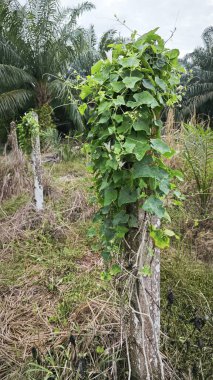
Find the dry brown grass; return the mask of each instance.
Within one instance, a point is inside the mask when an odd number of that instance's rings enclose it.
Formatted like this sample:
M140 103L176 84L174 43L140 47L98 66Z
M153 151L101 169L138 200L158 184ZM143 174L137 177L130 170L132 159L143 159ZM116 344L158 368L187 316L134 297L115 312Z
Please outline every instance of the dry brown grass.
M175 121L174 114L174 110L170 108L168 112L167 119L165 125L164 134L163 138L170 147L176 151L176 154L170 159L165 159L166 164L175 169L179 169L182 168L183 162L181 155L182 147L183 146L182 141L182 136L181 125L176 123Z
M33 345L41 347L46 347L53 336L53 328L48 321L48 317L54 313L54 310L57 299L48 293L48 292L43 286L33 286L29 283L26 284L20 288L16 286L0 289L0 297L1 301L0 306L0 375L1 380L9 378L9 374L15 372L22 367L27 358L31 355L31 349Z
M0 226L0 244L4 245L16 239L20 239L24 238L27 230L34 230L42 224L44 220L49 221L51 225L56 224L56 219L54 214L51 210L47 210L47 212L43 213L36 213L34 205L31 203L29 203L17 211L14 215L7 217L7 216L1 221Z
M5 199L7 199L13 195L17 195L27 191L27 190L31 189L32 185L31 181L31 177L29 174L29 169L26 160L19 150L18 154L12 152L5 156L0 156L0 203Z
M23 287L10 287L0 289L0 364L0 376L1 380L6 380L10 378L19 379L24 379L23 370L28 360L32 361L32 348L35 346L41 360L42 367L52 369L46 358L54 353L55 366L66 366L65 353L61 349L63 344L65 351L69 343L69 338L70 334L75 337L76 347L75 349L76 353L75 358L70 352L71 367L67 368L66 375L69 369L69 376L61 377L61 379L75 379L75 375L82 357L84 356L87 364L87 369L95 373L98 360L100 356L97 351L97 347L104 347L104 355L115 360L107 359L107 364L101 369L109 375L108 379L114 379L113 375L117 369L117 365L116 361L123 345L121 330L121 321L119 307L114 301L112 295L108 300L100 298L89 300L84 304L79 306L70 316L69 321L69 325L66 329L62 329L55 331L55 326L49 322L49 318L54 314L58 298L57 294L50 294L45 287L38 285L32 286L28 281ZM69 377L72 369L73 377Z
M68 281L66 278L72 270L76 270L76 283L81 276L94 276L94 269L102 267L102 262L99 256L91 252L85 240L85 234L78 230L77 222L81 221L83 224L94 212L95 206L90 204L87 192L83 184L79 189L75 174L67 180L67 186L63 186L66 181L59 179L58 183L45 176L47 192L46 207L42 213L36 213L33 204L28 202L11 215L5 214L0 223L0 240L1 244L0 258L1 270L4 266L15 270L16 255L24 254L26 246L26 259L23 258L24 271L18 268L17 273L12 281L2 269L3 278L0 282L0 380L24 380L28 378L25 370L28 362L33 360L31 350L34 346L41 357L43 366L49 368L48 356L53 352L56 366L60 367L66 366L65 356L70 334L75 335L77 355L74 362L71 366L75 373L81 362L82 355L84 355L91 372L106 370L112 375L116 365L107 359L107 365L96 368L101 354L96 352L97 346L105 347L107 351L101 357L101 361L110 355L115 358L121 346L120 335L120 318L118 308L111 295L109 301L98 298L84 302L85 298L76 302L79 306L69 312L66 325L58 319L58 309L66 294L72 294L73 276ZM41 236L45 236L50 240L45 247L50 247L50 254L54 255L54 249L74 247L79 251L72 260L72 254L68 258L63 258L63 263L59 263L57 254L51 259L48 255L48 251L42 255L39 250L42 244L36 248ZM63 369L65 374L59 380L73 378L70 374L71 368ZM44 378L38 374L34 377L40 380ZM24 243L30 240L30 246ZM31 250L34 244L36 249ZM44 265L40 260L44 260Z
M91 218L97 209L97 205L93 204L91 204L88 200L88 195L86 189L82 188L80 189L74 190L72 196L71 194L70 204L67 204L67 208L63 210L63 215L64 219L69 221L70 222L75 222L79 220L85 221L90 218Z

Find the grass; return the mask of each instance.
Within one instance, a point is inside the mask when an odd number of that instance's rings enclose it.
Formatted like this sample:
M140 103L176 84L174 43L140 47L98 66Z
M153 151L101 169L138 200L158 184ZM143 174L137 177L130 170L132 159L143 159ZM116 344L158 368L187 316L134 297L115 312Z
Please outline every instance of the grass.
M28 194L22 193L24 194L16 195L18 196L13 196L10 198L2 202L0 206L0 220L12 215L27 203L29 200L30 199Z
M56 165L46 165L46 172L51 173L53 185L50 196L46 198L46 209L41 218L38 218L34 212L28 208L29 197L24 194L10 198L2 203L1 208L2 228L16 232L11 234L10 239L2 240L0 255L0 290L2 298L0 313L4 313L5 320L10 321L5 339L2 343L11 356L9 360L5 351L0 361L0 378L7 379L11 377L24 379L22 371L25 360L23 362L23 351L24 349L26 358L30 356L30 351L33 344L32 340L34 335L34 343L40 347L46 347L48 338L47 334L48 330L52 336L62 336L69 327L73 312L78 305L85 303L91 298L103 293L104 290L100 283L101 261L91 247L92 243L87 236L86 232L91 223L87 215L92 213L94 208L89 204L87 192L88 182L85 166L82 162L75 160L75 162L60 163ZM14 347L8 347L7 338L17 341ZM23 333L20 323L28 325ZM14 305L20 318L16 320ZM4 296L6 292L9 302L5 301Z
M94 196L90 188L91 178L82 159L75 158L72 162L63 162L45 165L48 191L45 201L46 209L40 218L30 207L28 194L13 196L2 203L0 210L0 232L7 232L5 241L1 233L0 258L0 313L2 321L0 328L0 333L3 338L0 344L0 379L5 380L44 380L48 373L50 378L57 372L58 380L79 380L77 373L87 362L87 378L110 378L112 371L112 362L116 361L122 380L126 378L125 362L120 359L126 355L121 353L120 316L116 298L110 283L103 283L100 279L100 272L104 269L98 252L99 236L91 238L86 234L92 223L92 216L96 209ZM180 236L180 240L173 243L171 249L162 254L161 293L162 351L166 356L169 365L180 379L210 379L211 363L209 358L213 350L210 341L212 333L212 296L213 280L211 263L207 265L193 256L194 246L189 239L188 230L195 232L195 210L190 208L190 201L179 209L175 206L171 206L172 227ZM75 337L78 351L78 362L66 359L73 356L74 345L69 340L70 334ZM32 357L31 350L34 346L41 359L40 367ZM168 298L172 291L174 298L170 305Z
M165 253L162 258L162 262L161 279L162 283L161 288L161 326L163 334L162 337L162 349L168 359L170 357L170 364L176 374L182 379L183 374L188 379L211 379L213 362L212 359L212 334L213 320L212 316L213 304L212 292L213 286L213 267L194 259L184 251L182 246L182 250L178 249Z

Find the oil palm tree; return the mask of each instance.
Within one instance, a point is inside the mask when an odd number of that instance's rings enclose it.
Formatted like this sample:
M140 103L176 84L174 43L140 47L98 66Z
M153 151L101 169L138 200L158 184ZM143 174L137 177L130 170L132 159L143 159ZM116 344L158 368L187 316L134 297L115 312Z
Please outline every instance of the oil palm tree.
M98 43L93 24L87 29L81 29L79 28L73 32L72 41L72 49L75 53L70 65L64 76L58 76L55 80L50 83L51 90L56 95L55 99L60 98L64 103L67 115L69 116L69 119L74 120L81 130L83 129L82 118L78 112L74 98L78 98L78 93L75 88L78 81L77 79L80 75L80 80L90 74L91 68L96 61L106 58L106 51L110 49L107 45L114 43L118 43L125 42L125 40L116 35L117 31L112 29L110 29L101 36L99 43ZM53 103L57 108L57 101ZM70 101L67 103L67 98Z
M55 96L56 86L54 86L54 81L64 76L76 54L76 40L79 34L83 33L83 29L77 27L77 22L78 18L83 12L88 11L94 8L93 4L86 1L76 7L63 9L57 0L28 0L26 5L22 6L18 1L12 0L5 0L0 7L0 117L5 115L9 112L14 115L21 110L26 110L30 107L34 107L38 108L45 104L51 104Z
M202 37L204 43L204 47L200 47L195 49L192 53L186 55L182 61L187 71L186 75L183 78L183 84L186 85L186 93L183 100L183 110L182 108L183 115L188 115L194 113L210 113L212 108L211 105L213 98L213 25L204 30Z

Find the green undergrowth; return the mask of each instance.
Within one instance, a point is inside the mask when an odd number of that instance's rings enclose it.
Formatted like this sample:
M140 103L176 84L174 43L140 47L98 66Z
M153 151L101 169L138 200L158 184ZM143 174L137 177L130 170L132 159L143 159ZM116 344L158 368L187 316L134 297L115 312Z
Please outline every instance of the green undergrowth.
M199 261L192 259L191 255L179 247L162 255L161 286L161 311L162 349L175 373L182 379L211 379L213 362L212 357L213 350L212 346L213 308L213 299L212 295L213 283L213 266L208 265Z
M93 207L95 202L94 196L90 188L91 182L90 176L86 170L86 164L81 160L75 159L75 161L44 165L51 182L51 190L45 201L46 207L41 219L37 219L34 213L30 215L30 224L19 234L0 247L0 288L2 293L28 287L36 290L35 304L40 308L40 298L47 297L52 307L48 315L47 323L57 335L63 330L69 334L70 323L75 310L96 297L109 297L111 283L104 282L100 278L100 274L103 269L100 264L99 252L99 237L95 235L91 238L87 232L93 225L92 220ZM193 248L187 240L186 236L187 224L192 214L184 210L184 202L181 209L176 206L171 207L172 229L180 236L179 240L172 242L172 247L162 254L161 287L161 324L162 328L161 349L165 355L167 364L180 379L211 379L212 331L213 320L212 307L213 271L212 264L207 265L193 256ZM0 217L3 222L6 218L10 219L16 212L23 209L29 200L28 195L24 194L22 196L14 197L2 203L0 209ZM29 379L24 375L18 376L19 370L14 367L5 379ZM105 359L101 346L96 343L100 352L96 352L98 366L102 355ZM44 380L46 375L44 371L43 377L36 377L36 371L30 379ZM23 304L27 301L24 294ZM20 347L20 359L23 354ZM54 359L56 367L58 359ZM14 377L11 372L16 370ZM87 355L85 350L81 355ZM194 218L190 223L195 224ZM16 347L16 361L18 351ZM170 376L175 379L175 375Z
M19 195L11 197L11 198L6 200L1 203L0 208L0 220L12 215L27 203L29 200L30 199L28 194L24 193L24 194Z
M67 319L75 306L102 292L103 288L100 282L100 274L96 264L98 260L93 248L94 242L87 235L87 231L91 225L91 219L80 219L81 208L76 210L74 220L69 221L69 212L74 207L72 202L75 201L76 192L83 191L79 198L87 207L87 190L89 183L84 163L76 160L72 162L45 165L45 171L52 176L53 187L51 196L46 198L46 208L40 220L37 220L35 214L31 214L29 228L24 229L21 234L2 245L0 265L0 287L24 286L27 282L32 286L44 286L54 297L57 296L58 304L52 317L51 322L67 323ZM14 197L1 204L0 217L8 218L24 207L29 199L24 193L22 196Z
M71 161L61 161L60 163L46 164L45 165L46 170L55 178L57 179L62 176L64 177L67 176L71 175L75 177L80 177L84 176L84 177L88 175L86 168L87 165L84 158L82 157L83 158L78 158L74 159Z

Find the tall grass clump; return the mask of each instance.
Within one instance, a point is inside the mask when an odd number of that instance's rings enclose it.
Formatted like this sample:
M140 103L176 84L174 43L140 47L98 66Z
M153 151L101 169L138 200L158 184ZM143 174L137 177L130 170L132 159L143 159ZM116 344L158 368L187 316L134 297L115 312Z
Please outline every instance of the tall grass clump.
M185 164L186 173L188 180L192 179L194 183L194 198L198 203L200 215L205 217L207 215L212 199L213 173L213 132L207 125L207 127L203 124L194 124L190 123L183 125L182 133L183 141L183 152Z

